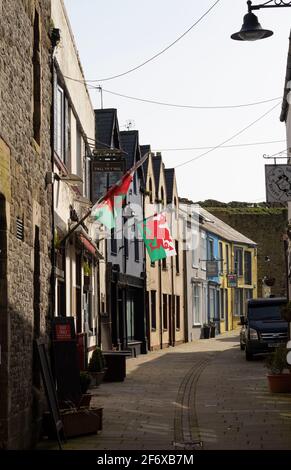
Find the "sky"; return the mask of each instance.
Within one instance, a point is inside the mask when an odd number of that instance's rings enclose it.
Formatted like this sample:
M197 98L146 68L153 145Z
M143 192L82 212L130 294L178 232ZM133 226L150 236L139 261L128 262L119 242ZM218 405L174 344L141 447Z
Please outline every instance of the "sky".
M277 143L241 147L219 148L196 160L175 169L179 196L198 201L214 199L226 202L233 201L244 201L257 202L265 200L265 186L264 165L274 160L264 160L263 155L271 155L286 150L285 125L279 119L283 94L291 23L291 8L264 9L255 12L263 28L275 31L271 38L253 42L233 41L229 36L241 28L243 17L247 12L246 0L221 0L201 22L171 48L154 60L137 70L122 77L106 81L100 80L126 71L140 64L162 50L180 36L214 4L216 0L122 0L64 0L75 38L86 80L98 80L95 84L103 87L104 108L117 108L120 130L126 130L127 122L132 122L132 129L138 129L140 144L150 144L153 151L161 151L165 167L172 168L198 156L208 150L168 150L203 147L215 147L243 129L269 111L263 118L228 143L232 145L283 140ZM243 104L279 98L278 100L254 106L226 109L183 109L140 102L112 95L108 91L144 99L190 106L221 106ZM101 108L100 92L94 89L90 91L94 108Z

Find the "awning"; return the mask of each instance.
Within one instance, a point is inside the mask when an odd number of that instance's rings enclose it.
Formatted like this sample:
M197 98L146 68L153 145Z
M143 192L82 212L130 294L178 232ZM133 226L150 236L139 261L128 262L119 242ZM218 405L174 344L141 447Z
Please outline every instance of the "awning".
M98 249L96 245L88 238L82 233L78 233L77 235L79 240L87 251L97 258L100 259L104 259L103 255L101 253Z

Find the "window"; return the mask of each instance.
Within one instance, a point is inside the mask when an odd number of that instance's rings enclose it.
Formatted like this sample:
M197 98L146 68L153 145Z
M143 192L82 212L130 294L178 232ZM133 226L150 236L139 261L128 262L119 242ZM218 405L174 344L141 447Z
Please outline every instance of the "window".
M180 330L180 296L176 296L176 329Z
M137 228L135 224L134 229L135 234L134 239L134 243L135 257L135 261L138 262L139 262L139 241L138 237Z
M165 201L164 200L164 190L162 186L161 191L161 203L160 208L162 209L164 206Z
M167 265L166 258L163 258L162 261L162 268L163 270L167 270Z
M152 330L156 330L156 291L151 291L151 328Z
M207 243L206 234L205 232L201 232L200 239L200 255L201 265L201 269L206 271L206 267L207 251Z
M166 330L168 329L168 319L167 302L167 295L165 294L163 294L163 329Z
M39 14L35 9L34 28L33 56L33 133L35 141L40 145L41 112L41 66L40 43L40 35Z
M229 245L227 245L225 246L226 262L226 274L229 274L230 267L229 264Z
M234 316L239 316L243 315L243 289L239 288L236 288L235 291L235 299L234 312Z
M127 338L129 341L134 339L135 333L135 329L134 316L135 318L134 311L134 294L129 292L128 295L126 302L127 325Z
M216 295L216 291L214 287L210 287L209 290L209 316L211 321L213 321L215 316L215 309Z
M124 250L125 256L128 260L128 239L125 235L124 237Z
M224 289L224 294L225 306L224 310L225 316L228 320L228 289Z
M225 302L224 295L225 289L220 289L220 316L221 320L224 320L225 316Z
M193 326L196 325L200 325L201 323L201 300L200 298L201 288L199 285L195 284L193 284L193 310L192 314L193 322Z
M199 232L197 228L195 228L192 233L192 267L197 267L198 269L199 263Z
M75 279L76 295L75 299L76 307L76 328L78 334L82 331L82 315L81 294L81 254L76 254L75 275Z
M252 283L252 253L248 251L245 251L244 254L244 276L245 284L251 285Z
M55 113L55 151L64 164L69 164L70 148L70 109L69 105L68 100L65 95L65 91L60 84L56 84ZM81 172L79 176L82 176Z
M234 269L235 273L239 276L242 276L243 274L243 252L242 248L239 248L235 247L234 250Z
M219 270L222 275L224 271L223 262L223 246L222 242L219 242Z
M152 180L150 177L149 182L149 188L150 196L149 194L150 204L153 204L153 191Z
M117 240L115 236L115 230L113 227L111 230L111 254L116 255L117 255Z
M214 240L210 238L208 241L208 255L207 259L210 260L214 260Z
M137 194L137 177L136 172L133 176L133 188L134 194Z
M176 274L179 274L180 273L179 256L179 243L176 239L175 241L175 245L176 255Z

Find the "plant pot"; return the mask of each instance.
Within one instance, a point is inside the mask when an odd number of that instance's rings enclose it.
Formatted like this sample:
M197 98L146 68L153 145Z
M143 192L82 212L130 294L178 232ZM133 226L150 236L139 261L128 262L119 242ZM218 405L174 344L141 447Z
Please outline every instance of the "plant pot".
M289 374L269 374L268 376L267 374L269 384L269 388L272 393L291 393L291 375Z
M210 337L210 327L208 326L204 326L203 329L203 338L205 339L209 339Z
M98 386L103 382L104 374L105 376L106 369L104 369L104 370L96 372L92 371L90 371L91 379L92 377L91 384L91 385Z

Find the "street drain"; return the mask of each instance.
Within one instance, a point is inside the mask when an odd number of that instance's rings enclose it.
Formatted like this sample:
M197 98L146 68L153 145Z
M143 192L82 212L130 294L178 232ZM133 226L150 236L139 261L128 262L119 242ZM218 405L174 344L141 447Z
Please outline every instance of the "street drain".
M177 442L173 442L173 445L175 449L194 450L202 450L203 446L203 442L201 441L190 441L186 442L182 442L184 443Z

